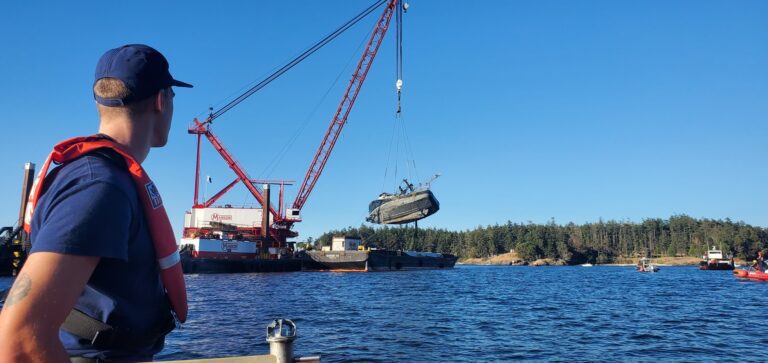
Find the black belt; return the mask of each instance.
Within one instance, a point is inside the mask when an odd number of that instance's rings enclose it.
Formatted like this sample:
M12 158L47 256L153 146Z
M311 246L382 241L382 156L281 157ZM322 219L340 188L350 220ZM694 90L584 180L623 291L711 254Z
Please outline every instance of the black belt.
M73 309L60 328L81 338L89 341L94 347L110 349L126 349L142 347L153 344L175 328L175 318L169 313L167 318L150 333L136 333L129 330L111 326L87 315L79 310Z

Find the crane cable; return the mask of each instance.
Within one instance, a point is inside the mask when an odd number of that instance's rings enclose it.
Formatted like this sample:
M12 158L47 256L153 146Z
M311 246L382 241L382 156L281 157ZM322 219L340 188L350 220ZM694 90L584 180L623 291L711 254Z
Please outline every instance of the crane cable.
M211 113L205 122L209 123L223 114L265 86L270 83L308 57L322 47L327 44L349 28L357 23L388 0L377 0L376 2L360 13L345 23L340 27L303 52L291 61L251 88L227 104L217 111Z
M413 182L414 173L417 181L419 177L412 149L408 137L405 122L402 111L401 101L403 82L403 49L402 45L403 41L403 12L407 12L408 7L408 3L404 3L398 7L396 14L396 71L397 109L395 115L395 120L389 143L389 149L385 166L384 176L382 184L382 191L386 186L390 162L394 160L394 171L395 185L399 185L398 176L398 162L400 159L400 144L403 143L403 151L405 155L406 172L408 177ZM394 158L392 156L394 148Z
M339 71L336 77L308 115L304 119L302 123L287 140L277 154L263 169L258 178L269 179L271 175L282 162L285 157L314 117L329 95L336 87L343 75L348 73L348 69L350 68L353 61L365 44L366 40L371 36L372 31L365 34L361 39L356 49L351 53L349 58L343 67Z
M397 73L398 81L395 83L398 91L398 105L397 118L401 120L402 135L404 142L404 150L406 157L406 164L408 164L408 157L412 165L412 169L416 176L416 180L419 180L419 177L415 162L415 158L411 147L406 128L406 123L401 118L401 92L403 84L402 80L403 76L403 13L408 11L409 5L407 2L403 2L398 8L397 16L398 23L397 30ZM407 168L409 174L409 178L413 181L413 175L411 174L411 168Z
M395 118L392 128L386 160L382 186L382 190L385 190L386 184L393 181L395 185L399 185L402 180L398 180L399 176L399 165L402 161L405 165L405 170L404 174L406 174L411 183L421 180L415 160L414 151L409 140L406 122L402 113ZM388 180L390 164L394 167L393 180Z
M396 16L396 65L396 85L398 101L397 110L397 115L400 115L401 111L401 92L403 84L402 54L403 26L403 10L408 8L407 2L397 7Z

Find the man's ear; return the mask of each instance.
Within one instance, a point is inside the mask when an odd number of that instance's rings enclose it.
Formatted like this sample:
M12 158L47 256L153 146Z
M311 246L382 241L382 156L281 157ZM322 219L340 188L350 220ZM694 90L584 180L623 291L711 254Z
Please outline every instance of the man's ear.
M165 92L165 90L160 90L155 97L153 106L155 111L158 112L162 112L164 109L164 98L166 97Z

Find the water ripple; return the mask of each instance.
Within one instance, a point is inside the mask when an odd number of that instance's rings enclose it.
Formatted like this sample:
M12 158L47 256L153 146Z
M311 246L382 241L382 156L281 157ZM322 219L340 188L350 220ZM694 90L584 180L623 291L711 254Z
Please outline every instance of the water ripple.
M760 322L767 298L768 284L737 280L728 272L700 271L690 267L665 267L657 274L639 274L629 267L562 267L460 266L453 270L381 273L303 273L212 275L188 275L190 318L184 328L171 334L158 360L208 358L267 353L266 324L276 317L292 318L297 324L299 337L295 344L297 355L322 355L324 362L389 362L454 361L489 362L517 360L586 362L601 361L743 361L758 347L768 345L768 339ZM0 288L7 287L12 280L0 277Z

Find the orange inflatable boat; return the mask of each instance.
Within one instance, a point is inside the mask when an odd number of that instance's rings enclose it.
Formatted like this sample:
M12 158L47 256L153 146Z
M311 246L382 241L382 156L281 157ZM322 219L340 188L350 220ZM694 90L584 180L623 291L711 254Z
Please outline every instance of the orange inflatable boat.
M735 269L733 272L734 276L741 278L745 278L764 281L768 281L768 273L755 270L751 270Z

